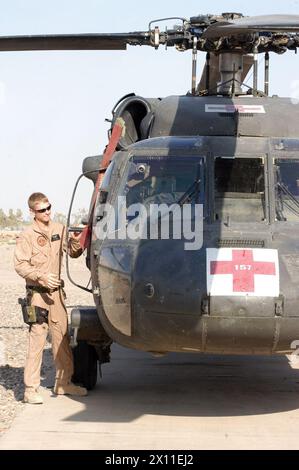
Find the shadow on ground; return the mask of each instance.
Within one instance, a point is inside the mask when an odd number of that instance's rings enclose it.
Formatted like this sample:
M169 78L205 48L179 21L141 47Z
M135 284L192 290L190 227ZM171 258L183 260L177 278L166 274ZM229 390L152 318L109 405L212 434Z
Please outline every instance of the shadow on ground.
M14 396L16 401L22 401L24 393L24 367L15 367L8 364L0 366L0 386L9 391L10 390L14 392ZM53 361L52 354L50 349L45 349L43 353L43 363L41 371L41 386L47 388L52 388L54 385L55 375L55 371L53 365Z
M24 392L23 378L24 368L22 367L15 367L8 365L0 366L0 386L3 386L6 390L10 390L14 392L14 396L16 401L22 401Z
M65 419L69 421L110 422L130 422L145 414L176 416L208 417L249 416L285 412L299 408L299 370L293 369L285 356L278 357L252 356L213 356L172 353L163 358L154 358L149 354L114 346L112 353L111 364L103 365L103 378L98 380L97 386L87 397L77 400L85 404L86 408L81 412Z

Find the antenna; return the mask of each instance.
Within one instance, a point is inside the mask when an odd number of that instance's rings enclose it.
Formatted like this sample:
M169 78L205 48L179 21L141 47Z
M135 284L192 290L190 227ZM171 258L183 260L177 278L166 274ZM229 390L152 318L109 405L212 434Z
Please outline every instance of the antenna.
M254 57L253 70L253 96L257 96L258 92L258 46L259 45L255 44L253 52Z
M192 59L192 86L191 91L192 89L192 95L195 95L196 93L196 79L197 61L197 37L194 36L193 40Z
M206 55L206 89L208 92L209 94L210 84L210 62L211 56L209 52Z
M269 96L269 62L270 64L269 54L270 53L266 52L265 57L265 85L264 89L266 97L267 96Z

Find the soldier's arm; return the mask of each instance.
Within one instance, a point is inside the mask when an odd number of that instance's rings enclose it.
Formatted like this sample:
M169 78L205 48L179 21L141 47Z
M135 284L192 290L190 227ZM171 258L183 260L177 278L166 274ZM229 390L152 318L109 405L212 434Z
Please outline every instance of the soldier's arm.
M17 242L14 254L14 264L16 272L22 277L30 281L38 282L43 278L44 274L41 270L31 264L32 250L32 246L30 242L25 235L21 234L17 241Z

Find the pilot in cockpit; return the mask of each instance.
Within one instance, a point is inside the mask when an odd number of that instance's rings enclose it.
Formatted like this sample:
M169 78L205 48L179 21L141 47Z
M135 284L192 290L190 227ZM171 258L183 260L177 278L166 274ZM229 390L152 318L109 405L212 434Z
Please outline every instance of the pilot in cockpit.
M175 193L176 189L176 180L175 176L168 176L153 176L151 179L151 191L152 197L150 198L152 203L159 204L171 204L176 202L177 198Z

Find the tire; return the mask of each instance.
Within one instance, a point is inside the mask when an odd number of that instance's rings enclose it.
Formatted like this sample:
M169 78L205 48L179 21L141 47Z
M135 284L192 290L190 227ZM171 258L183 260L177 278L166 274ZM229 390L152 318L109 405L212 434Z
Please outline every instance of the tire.
M74 373L72 379L74 383L82 385L89 390L92 390L95 386L97 382L98 364L98 357L95 348L87 343L86 341L78 341L77 346L73 349L74 369Z

